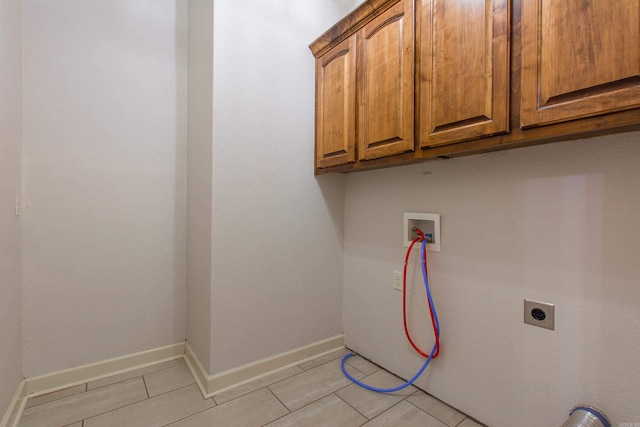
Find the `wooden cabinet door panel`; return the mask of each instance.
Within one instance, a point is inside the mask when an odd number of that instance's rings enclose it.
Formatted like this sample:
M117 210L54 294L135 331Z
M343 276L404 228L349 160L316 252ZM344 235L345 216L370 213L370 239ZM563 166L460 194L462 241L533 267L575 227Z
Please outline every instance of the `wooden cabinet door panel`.
M508 131L509 103L509 0L478 0L472 1L450 0L421 0L420 33L419 129L420 147L427 147L457 142Z
M402 0L366 25L358 34L358 91L359 101L358 140L360 160L373 159L414 150L413 127L414 120L413 95L413 67L414 63L413 52L413 0Z
M632 108L640 106L640 0L523 0L522 19L522 86L521 125L525 127L563 121Z
M338 45L316 60L316 167L323 168L355 162L356 118L356 37L352 36Z

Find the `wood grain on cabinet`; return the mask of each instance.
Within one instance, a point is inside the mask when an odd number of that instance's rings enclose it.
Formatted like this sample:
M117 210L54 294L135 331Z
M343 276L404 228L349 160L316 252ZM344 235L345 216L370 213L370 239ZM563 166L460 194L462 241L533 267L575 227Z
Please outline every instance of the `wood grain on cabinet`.
M640 0L522 0L522 80L521 125L524 128L614 112L640 106Z
M480 0L471 2L456 0L421 0L418 37L420 54L418 91L419 97L419 139L421 148L463 141L509 131L509 0Z
M559 141L640 130L640 104L637 93L640 58L639 0L505 0L472 0L416 0L415 9L414 60L415 144L421 148L396 154L363 160L357 147L355 161L334 166L316 167L315 174L360 171L409 164L434 159L462 156ZM484 99L474 90L466 91L467 85L449 77L438 65L443 63L432 51L424 51L440 45L424 39L424 26L435 23L436 27L428 27L432 38L442 31L446 40L462 40L463 46L452 47L454 52L468 45L481 46L481 41L449 37L456 28L447 18L451 15L464 20L464 8L471 8L480 16L480 3L493 28L489 31L489 23L474 20L472 32L492 38L492 43L501 43L499 25L503 4L507 6L508 68L508 132L499 131L476 135L471 129L481 123L466 122L457 111L430 111L440 121L436 132L431 132L430 138L457 132L455 141L423 142L426 122L424 102L442 103L453 108L456 104L471 118L477 114L479 101L495 102L485 86ZM317 59L354 34L361 38L363 28L399 4L397 0L367 0L309 46ZM437 76L439 70L458 98L453 100L431 95L425 98L424 85L433 83L425 77L430 73ZM588 28L597 28L597 34L605 34L604 40L616 39L615 48L600 48ZM559 53L546 52L550 59L543 59L541 55L545 48L555 48L562 44L558 38L572 46ZM479 81L480 67L473 67L472 78L463 73L459 78L466 82ZM459 63L466 63L450 53L444 56L444 63L453 59ZM356 91L357 113L362 106L361 92ZM548 22L562 20L557 29L552 31ZM491 81L495 88L495 73L493 69L483 75L492 74ZM548 70L555 67L564 73L558 76ZM496 122L495 110L487 108L492 120ZM531 4L535 6L534 25L531 19ZM539 92L547 95L544 103L539 102ZM580 36L572 33L577 27L583 32ZM431 60L432 71L423 69ZM359 144L360 130L356 125L356 136ZM566 63L560 60L565 56L571 57ZM605 5L613 10L600 11ZM570 73L564 66L571 63ZM601 20L609 22L604 29ZM556 14L556 18L544 18ZM441 13L439 7L446 7Z
M357 62L358 72L358 147L360 160L368 160L403 153L414 149L413 129L414 125L414 95L413 0L402 0L364 26L358 33Z
M337 45L326 54L316 60L316 168L323 168L355 162L356 158L356 44L355 35Z

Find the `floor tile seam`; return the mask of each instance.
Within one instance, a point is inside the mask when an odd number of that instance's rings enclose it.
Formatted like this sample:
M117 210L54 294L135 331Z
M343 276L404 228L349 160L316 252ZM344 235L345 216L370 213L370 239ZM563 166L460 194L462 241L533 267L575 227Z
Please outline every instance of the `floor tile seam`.
M376 371L369 374L366 373L360 370L356 367L348 363L347 363L349 366L350 367L357 370L367 376L369 376L379 372L382 370L389 372L382 368L378 368Z
M369 374L367 374L363 372L366 376L369 376L380 372L381 371L389 372L382 368L381 368L377 370L376 371ZM356 368L351 365L350 366L352 367L356 369L358 368ZM361 370L360 372L362 372Z
M130 372L133 372L141 368L136 368L117 374L97 380L87 382L86 385L87 392L122 383L123 382L150 374L157 373L173 368L181 365L172 366L153 371L127 378L117 382L103 385L90 389L88 388L90 383L101 381L111 377L120 375L124 375ZM160 362L157 364L168 362L166 361ZM173 358L169 360L174 360Z
M327 394L321 396L316 399L306 403L302 406L298 408L291 410L287 405L283 403L286 408L292 413L294 413L331 395L331 394L335 394L337 397L337 392L338 392L348 387L355 383L349 382L344 386L339 388L332 391ZM268 387L267 387L272 394L277 397L277 395ZM280 400L279 397L278 400Z
M142 379L142 375L138 375L136 376L127 378L122 380L115 383L107 384L106 385L90 389L89 390L88 386L90 382L86 383L87 385L87 389L84 393L88 393L103 389L107 387L112 387L118 385L120 385L126 382L133 382L133 381L138 379Z
M156 398L167 394L173 392L187 388L196 385L197 388L197 386L195 382L183 386L177 387L177 388L162 392L149 398L148 399L148 400ZM211 398L203 399L205 400L212 400L215 405L218 406L216 402Z
M133 402L131 402L125 405L111 409L108 411L102 412L98 414L90 416L91 417L84 418L80 420L74 421L70 424L76 423L80 421L82 421L82 422L84 426L84 421L102 415L124 408L148 400L148 398L146 398Z
M283 415L272 420L261 426L262 427L266 426L274 422L292 414L298 411L294 411L290 410L280 399L274 392L267 387L269 386L265 386L264 388L281 403L283 407L287 410L288 413L284 414Z
M404 396L395 394L391 394L383 393L383 394L392 396L397 397L402 397L401 399L394 403L389 407L374 415L370 418L372 420L379 416L385 412L398 405L402 402L405 401L408 396ZM411 403L407 401L407 403L409 403L410 404ZM422 411L420 412L424 412L426 411ZM414 406L416 405L411 405Z
M365 380L369 377L380 372L380 371L384 371L394 376L399 379L405 383L409 382L408 380L396 374L373 362L361 356L365 360L379 368L378 370L369 374L367 374L360 370L356 367L352 365L346 360L345 363L357 371L364 375L359 381ZM405 398L410 396L421 390L419 387L412 383L405 388L412 387L416 389L409 395L405 396Z
M480 426L484 426L486 427L486 425L475 419L461 412L465 417L460 423L456 425L456 427L460 426L464 421L469 420L479 425Z
M162 393L154 394L152 397L148 392L149 398L152 398L166 394L170 392L178 390L195 384L197 387L197 384L195 380L191 375L189 375L190 377L193 381L185 385L184 385L161 392ZM143 381L145 384L145 388L146 386L146 380L143 374ZM213 397L208 398L211 399L216 403L213 399Z
M386 393L382 392L383 393L391 396L402 397L401 401L404 400L421 390L412 384L411 384L404 388L414 387L416 389L407 395L395 394L395 392ZM363 373L365 376L358 380L360 382L364 382L368 378L378 373L382 370L390 374L403 381L406 381L402 378L393 373L382 368L374 373L368 375ZM369 390L368 388L364 387L357 383L350 380L348 385L335 392L339 391L353 384L357 385L362 388ZM401 390L396 390L399 391Z
M221 407L235 399L223 403L219 405L214 402L215 406L199 411L193 413L187 416L173 421L167 424L164 424L160 427L166 427L202 413L215 408ZM288 412L282 416L270 421L268 424L277 420L292 413L270 390L268 390L283 406ZM257 392L263 388L267 389L267 387L262 387L252 392Z
M278 398L276 393L271 389L271 387L289 379L293 378L298 375L301 375L312 370L331 363L340 358L340 356L326 362L308 369L306 370L297 365L296 365L303 371L292 375L286 378L281 379L265 386L285 407L292 413L297 411L329 395L345 388L349 386L352 382L350 381L344 386L332 391L327 394L320 397L319 398L307 403L301 407L293 410L285 404ZM367 376L367 375L356 368L352 367L354 370L363 375L363 378Z
M356 385L358 384L354 382L347 378L348 379L348 383L344 386L339 388L339 389L334 390L332 393L336 393L337 394L338 392L343 390L352 385ZM367 375L361 372L361 373L366 376L363 377L359 380L357 381L364 380L367 376ZM360 387L362 386L357 385ZM359 370L358 372L360 372Z
M363 375L364 376L360 379L363 379L369 376L369 375L361 371L357 368L350 365L349 365L350 367L359 373ZM342 371L342 367L340 365L340 371L342 375L346 378L346 377ZM349 380L349 383L353 383L353 381Z
M301 375L308 372L311 372L311 370L315 369L328 364L332 362L337 359L334 359L314 367L306 370L306 372L303 368L302 372L298 372L298 373L286 378L283 378L268 385L267 387L270 387L292 378L296 376L297 375ZM357 368L352 368L366 377L368 375L361 371Z
M470 418L466 416L468 415L463 412L458 411L457 409L452 406L446 405L450 408L465 416L460 420L461 421L454 425L449 425L449 423L444 420L439 418L437 415L425 410L412 403L407 400L407 402L408 402L425 413L428 414L448 427L457 427L461 424L468 418ZM442 402L443 403L442 401L438 399L438 401ZM431 396L428 392L429 396Z
M146 380L143 374L141 377L144 385L147 396L147 399L149 399L151 398L146 381Z
M287 380L288 380L296 376L296 375L300 375L309 371L304 371L300 373L299 373L287 378L279 380L266 386L268 388L275 385ZM270 389L270 390L272 393L274 392Z
M87 390L88 383L82 383L84 384L79 384L75 386L69 387L65 389L54 392L52 393L57 393L70 388L76 387L79 385L84 385L85 390L68 396L60 397L60 398L49 401L44 402L32 405L33 406L25 406L25 410L38 407L39 406L49 403L55 402L66 398L76 396L80 394L85 393L90 390ZM42 396L46 396L48 394L44 394L46 395L37 396L33 398L28 398L28 401L30 399L34 399Z
M311 370L307 370L296 374L284 379L275 382L266 386L272 394L276 395L276 394L270 387L292 378L296 376L297 375L301 375L305 373L310 371ZM353 382L349 381L349 383L342 387L336 390L332 390L332 391L328 393L330 394L343 389L344 388L348 386ZM365 377L363 377L364 379L367 375L363 373L356 368L352 368L354 369ZM328 394L323 396L309 403L312 403L323 398L324 397L328 395ZM312 369L325 365L326 363L313 368ZM297 408L297 409L291 411L295 411L301 408ZM287 408L291 410L288 406L285 405ZM307 404L303 405L307 407ZM331 362L326 362L329 363Z
M413 406L420 411L426 414L435 419L444 425L448 427L456 427L460 425L466 418L466 414L465 417L459 423L454 426L449 426L449 424L443 420L437 417L436 415L429 412L419 407L411 402L411 401L407 400L407 404L408 403Z
M84 425L84 421L110 412L139 403L149 399L145 398L140 400L133 402L128 403L125 405L110 409L110 410L96 414L86 418L76 419L75 419L71 421L64 425L71 425L80 422Z
M381 416L388 411L402 403L402 402L406 400L407 399L403 399L393 404L393 405L387 408L383 411L370 418L369 421L374 421L377 417ZM430 416L435 419L435 417L434 417L412 404L410 403L412 402L407 401L408 405L409 404L420 411Z
M430 393L425 390L422 390L425 394L441 403L442 404L450 408L455 410L460 413L464 415L465 415L466 418L468 416L464 413L458 410L458 409L439 398Z
M144 377L147 376L154 376L162 373L171 369L183 368L187 368L186 369L189 375L188 376L193 379L195 384L195 379L186 365L177 365L159 371L149 372L140 375Z
M66 399L76 398L76 397L80 396L85 393L88 393L95 390L91 390L87 391L68 396L63 397L59 399L53 400L49 402L46 402L42 404L36 405L30 408L28 408L29 410L37 408L47 404L53 404L58 403ZM56 407L52 408L47 409L49 410L43 410L39 412L49 412L58 408ZM25 410L24 414L23 412L23 417L26 415L32 415ZM123 382L136 380L135 379L137 378L130 378L130 379L123 381ZM80 421L75 421L71 424L76 423ZM143 399L141 400L147 400L145 399L147 398ZM124 406L128 406L128 403L127 405Z
M444 424L448 427L457 427L468 418L470 418L466 413L462 412L456 408L439 399L431 394L423 390L419 389L419 390L423 391L426 395L434 399L440 403L464 416L464 418L458 423L453 426L451 426L446 422L437 417L436 415L429 412L420 408L418 408L435 418ZM412 395L418 392L416 391ZM414 404L416 407L418 406ZM411 403L413 402L408 402Z
M306 403L298 408L294 409L291 409L285 404L278 397L272 390L267 387L272 394L291 412L289 413L295 413L301 410L306 407L316 403L321 400L333 394L337 396L338 397L336 393L341 390L348 386L349 385L346 386L341 388L330 392L329 393L309 402ZM342 400L344 399L339 399Z
M197 411L189 415L172 421L166 424L162 424L161 427L166 427L184 420L210 410L216 408L221 405L214 405L212 407Z
M338 359L341 359L342 356L338 356L336 357L326 361L325 363L321 363L320 365L313 366L309 368L306 369L303 367L302 366L305 363L300 364L294 366L300 367L299 368L304 372L305 372L315 368L319 366L322 366L323 364L332 362ZM310 362L312 361L308 361L304 363Z
M367 417L344 400L334 392L332 392L313 401L305 404L299 408L294 410L290 410L271 390L269 390L283 405L289 412L288 414L285 414L261 426L264 427L278 420L301 411L305 408L314 404L321 400L333 395L353 409L359 414L363 416L367 420L360 425L363 425L370 421Z
M380 369L384 369L384 367L354 350L352 350L347 347L345 347L350 353L353 357L359 357L372 364L379 367ZM340 357L340 358L344 357L344 355Z
M82 420L83 422L94 418L131 406L150 400L154 399L160 396L189 387L194 384L190 384L185 386L172 390L165 392L155 396L146 398L135 402L130 403L126 405L103 412L96 415L93 415ZM214 402L214 408L218 405ZM212 400L210 399L204 399L207 400ZM210 407L206 409L211 409ZM79 421L74 421L77 422Z
M307 372L301 368L303 372L298 372L291 375L287 377L271 382L270 383L257 388L258 389L248 391L248 392L242 394L222 403L218 403L215 399L216 395L212 396L212 398L216 404L217 405L221 405L230 402L260 389L268 387L278 382L286 380L293 377L293 376L301 374L305 372ZM250 385L252 383L248 383L239 386L237 387L241 387ZM235 389L230 389L229 392ZM269 391L271 391L273 395L273 393L270 389Z
M274 396L275 396L278 401L290 412L288 413L293 413L302 408L298 408L294 410L293 410L286 405L277 395L270 387L276 383L263 387L265 388ZM311 403L307 403L309 404L306 404L302 407L304 407Z
M353 355L353 357L359 357L366 361L366 362L370 363L378 368L377 372L380 370L386 370L385 368L369 359L353 351L351 351ZM346 361L345 359L345 363L350 365L352 367L357 368L349 362L348 358Z
M358 356L379 368L377 371L370 374L366 374L358 369L347 361L344 362L365 375L361 380L365 379L369 376L377 373L382 370L396 377L405 382L409 382L409 379L396 374L396 373L390 371L378 364L358 353L354 351L347 348L347 350L351 351L354 356ZM419 391L422 391L432 397L436 398L418 386L411 382L410 386L412 386L416 389L411 394L406 396L407 397L411 396ZM443 403L442 401L437 399Z
M371 419L361 412L356 408L350 404L350 403L345 400L335 392L331 394L333 394L339 399L342 401L358 413L364 417L367 421L364 423L363 424L370 421Z

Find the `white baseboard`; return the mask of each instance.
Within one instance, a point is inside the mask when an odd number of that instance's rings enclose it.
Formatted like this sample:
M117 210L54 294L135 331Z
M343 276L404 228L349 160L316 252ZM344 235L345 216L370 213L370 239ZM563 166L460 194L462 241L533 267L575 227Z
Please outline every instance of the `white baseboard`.
M344 335L337 335L327 339L283 353L247 364L242 366L211 375L207 372L187 343L185 351L185 359L204 396L208 398L232 388L260 378L271 373L294 366L344 346Z
M208 396L208 380L209 374L193 351L187 341L185 348L185 361L201 392L203 396Z
M76 385L100 379L167 360L183 357L185 350L185 342L137 353L65 370L26 379L26 396L33 397L53 392Z
M344 335L337 335L284 353L211 375L205 369L189 345L185 342L120 357L27 379L21 382L4 417L0 423L0 427L16 427L26 406L28 399L77 385L119 374L183 356L203 395L208 398L232 388L260 378L276 371L294 366L344 346Z
M4 416L0 422L0 427L17 427L19 421L25 408L27 399L26 396L26 381L22 380L20 383Z

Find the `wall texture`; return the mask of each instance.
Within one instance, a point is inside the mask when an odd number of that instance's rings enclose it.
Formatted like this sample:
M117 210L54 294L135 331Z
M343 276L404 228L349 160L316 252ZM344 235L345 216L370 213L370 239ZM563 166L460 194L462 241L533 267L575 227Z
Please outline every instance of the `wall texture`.
M188 7L188 160L187 235L187 277L188 281L187 298L187 340L190 346L207 371L210 372L211 300L211 265L212 179L213 61L213 0L188 0Z
M186 334L185 233L186 201L186 3L173 0L125 1L69 0L62 3L43 0L24 0L24 183L25 189L23 290L25 374L31 376L183 341Z
M221 0L214 3L213 210L211 337L211 368L214 373L296 348L342 332L342 261L343 176L313 178L314 105L314 59L307 45L347 13L357 2L316 0L312 1L249 1Z
M406 378L414 374L423 362L408 349L401 324L401 294L392 289L392 271L402 269L404 250L402 246L402 217L404 211L441 213L442 251L430 256L432 290L441 320L442 352L417 385L493 427L561 425L575 403L595 404L609 415L613 424L640 422L637 391L640 387L637 356L640 352L640 257L637 225L640 208L640 144L640 132L636 132L348 175L346 186L345 235L344 329L350 347ZM556 330L551 331L523 324L523 298L556 303ZM432 347L423 295L412 298L412 327L426 348ZM422 286L416 277L412 286Z
M21 2L17 0L0 1L0 71L0 379L0 421L3 416L22 377L21 328L21 228L19 218L15 216L15 195L21 192L21 36Z

